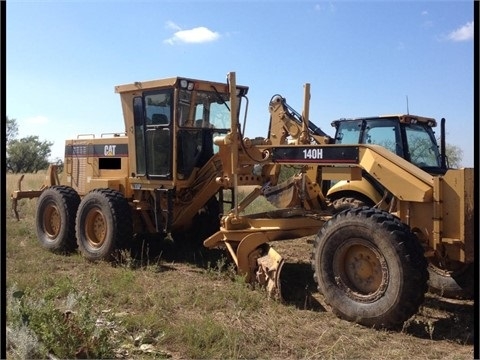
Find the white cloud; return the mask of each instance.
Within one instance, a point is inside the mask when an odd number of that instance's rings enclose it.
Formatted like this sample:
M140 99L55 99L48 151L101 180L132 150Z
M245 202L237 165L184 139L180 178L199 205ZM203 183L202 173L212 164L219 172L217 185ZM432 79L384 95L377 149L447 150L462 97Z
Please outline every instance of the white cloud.
M429 19L429 14L427 10L423 10L421 13L421 16L425 19L422 24L422 27L426 28L430 28L433 27L434 24L432 20Z
M45 116L40 115L38 116L30 117L25 119L24 121L26 124L35 125L43 125L48 123L49 121L47 117Z
M319 12L324 10L326 9L333 13L336 10L334 4L331 2L324 7L323 5L325 4L315 4L314 9L314 10ZM328 10L327 8L328 5Z
M177 25L177 24L172 21L167 21L166 26L167 29L169 29L177 31L181 30L181 27Z
M163 42L172 45L176 43L203 43L215 41L220 37L220 34L209 29L203 26L194 28L187 30L182 30L178 25L173 22L169 21L166 25L169 29L175 30L174 35Z
M467 23L459 28L451 32L447 35L447 39L456 42L473 40L473 21Z

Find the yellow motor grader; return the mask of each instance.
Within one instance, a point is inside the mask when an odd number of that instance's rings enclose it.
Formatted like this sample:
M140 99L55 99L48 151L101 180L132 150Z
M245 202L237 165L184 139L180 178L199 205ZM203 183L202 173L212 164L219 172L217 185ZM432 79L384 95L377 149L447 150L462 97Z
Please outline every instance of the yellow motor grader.
M12 193L14 211L18 199L38 197L36 228L41 246L53 251L71 251L77 247L85 258L92 261L111 259L116 250L130 245L136 233L158 233L189 241L195 240L179 236L188 229L198 227L205 247L226 249L247 281L260 283L274 296L280 296L280 274L284 259L270 246L276 241L316 234L311 261L319 291L338 316L364 325L389 328L398 326L419 310L427 290L428 264L433 263L447 273L449 264L468 266L474 262L473 215L473 169L446 170L434 176L382 146L368 143L345 144L337 143L309 121L310 84L305 85L304 109L301 115L293 111L279 95L273 97L269 105L271 123L267 137L244 138L248 108L247 87L236 85L236 74L231 72L224 83L178 77L116 86L115 91L120 94L126 133L100 136L83 136L66 141L64 168L61 178L55 176L55 167L50 168L44 185L40 191L16 191ZM367 174L382 186L382 200L370 206L350 206L340 210L325 194L330 182L360 181ZM243 211L257 196L266 196L279 210L246 216ZM286 165L297 167L299 172L285 182L279 183L280 169ZM245 185L253 186L252 192L239 202L238 188ZM472 284L467 279L463 279L465 288ZM223 210L231 198L230 210Z

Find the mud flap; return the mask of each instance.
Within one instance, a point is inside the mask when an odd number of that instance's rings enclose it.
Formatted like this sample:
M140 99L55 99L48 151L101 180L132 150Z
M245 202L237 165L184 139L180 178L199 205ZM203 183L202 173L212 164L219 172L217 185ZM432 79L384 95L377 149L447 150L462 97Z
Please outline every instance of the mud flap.
M275 300L283 301L281 293L280 273L284 263L284 259L272 248L270 246L266 255L257 259L258 269L256 273L256 280L260 285L265 287L270 298L277 299Z

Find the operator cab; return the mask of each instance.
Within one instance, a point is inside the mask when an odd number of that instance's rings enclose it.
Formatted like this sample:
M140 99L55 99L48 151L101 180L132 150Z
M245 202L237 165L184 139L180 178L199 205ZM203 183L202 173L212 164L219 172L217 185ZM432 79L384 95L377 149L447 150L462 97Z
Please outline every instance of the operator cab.
M213 143L213 138L221 134L225 134L229 132L231 127L230 104L229 94L212 88L210 91L189 91L185 89L179 89L179 101L177 105L178 112L177 115L178 122L177 141L177 174L178 179L184 179L189 177L195 167L201 167L206 164L211 157L218 151L218 147Z
M441 156L434 132L432 128L436 126L436 119L410 115L390 115L384 116L349 119L341 119L333 121L332 124L336 129L335 138L335 144L374 144L379 145L387 149L410 162L425 171L432 174L442 174L447 170L441 167Z
M131 167L131 176L136 178L166 180L172 181L189 179L195 168L200 168L207 163L218 150L212 141L215 136L228 133L231 129L230 97L228 84L177 77L117 86L116 90L121 96L126 129L134 135L129 138L129 148L134 149L135 160ZM241 100L247 93L249 87L237 86L238 118L241 107Z

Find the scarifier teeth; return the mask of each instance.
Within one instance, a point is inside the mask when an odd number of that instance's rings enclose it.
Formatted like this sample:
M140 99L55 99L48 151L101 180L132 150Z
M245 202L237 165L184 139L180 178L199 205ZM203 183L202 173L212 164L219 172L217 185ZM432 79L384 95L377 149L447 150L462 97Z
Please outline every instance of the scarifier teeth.
M273 248L269 248L267 255L264 256L257 259L258 269L256 275L257 282L262 286L266 288L269 297L278 300L282 300L281 292L280 273L283 266L284 260Z

